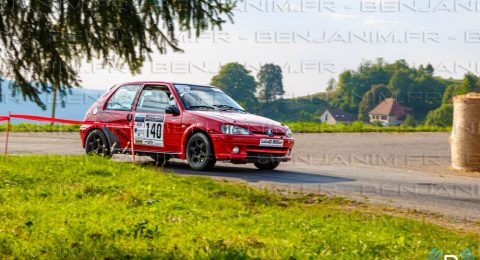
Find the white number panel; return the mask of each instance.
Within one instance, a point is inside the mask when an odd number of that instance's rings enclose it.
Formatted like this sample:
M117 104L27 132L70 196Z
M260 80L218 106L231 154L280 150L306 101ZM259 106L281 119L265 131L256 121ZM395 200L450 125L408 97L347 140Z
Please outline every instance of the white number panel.
M160 147L164 147L164 124L165 116L163 115L136 114L135 117L134 138L135 144L142 145L156 146Z

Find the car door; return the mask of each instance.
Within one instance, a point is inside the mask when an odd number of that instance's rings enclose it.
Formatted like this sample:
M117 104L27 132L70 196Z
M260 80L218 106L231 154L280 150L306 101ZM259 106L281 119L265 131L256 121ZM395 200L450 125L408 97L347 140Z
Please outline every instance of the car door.
M132 117L132 111L137 95L143 85L124 85L117 88L113 94L109 98L105 104L103 110L99 116L101 123L109 123L116 124L113 126L108 126L104 127L110 141L112 149L116 150L128 148L130 147L131 135L131 128L129 127Z
M135 130L134 128L135 149L139 151L151 152L174 153L179 153L180 149L180 138L181 134L179 130L182 122L180 114L176 115L166 113L166 109L170 106L178 106L174 96L166 85L156 85L145 85L139 97L135 111Z

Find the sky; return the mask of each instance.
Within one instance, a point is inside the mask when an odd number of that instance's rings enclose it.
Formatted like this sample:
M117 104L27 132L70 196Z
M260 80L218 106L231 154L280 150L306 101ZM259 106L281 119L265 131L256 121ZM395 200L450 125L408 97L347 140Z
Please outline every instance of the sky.
M239 2L234 12L233 23L225 23L222 30L206 31L199 39L191 38L185 33L179 33L180 45L184 53L174 53L171 49L165 55L153 54L151 62L146 62L140 74L133 75L125 68L115 68L103 67L100 62L83 63L80 69L80 75L84 88L106 89L117 83L140 80L153 80L205 84L209 84L210 80L218 71L221 65L231 62L238 62L245 65L255 77L261 65L267 63L274 63L282 67L286 97L304 96L325 90L328 80L332 78L338 79L338 75L346 69L356 69L362 61L375 61L378 57L390 62L403 58L412 66L431 63L436 70L436 75L448 78L462 78L466 72L480 73L480 0L275 0L247 0Z

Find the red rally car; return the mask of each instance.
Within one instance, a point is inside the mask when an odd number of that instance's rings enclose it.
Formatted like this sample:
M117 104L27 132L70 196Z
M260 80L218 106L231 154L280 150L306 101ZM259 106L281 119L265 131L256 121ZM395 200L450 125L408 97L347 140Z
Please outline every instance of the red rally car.
M99 99L88 111L85 117L86 124L81 126L81 140L86 153L104 156L110 156L115 153L132 153L131 144L134 143L134 153L138 155L150 156L160 164L171 158L186 159L193 170L204 170L212 168L219 159L237 164L252 163L258 168L264 170L272 170L282 162L290 160L294 141L291 130L287 126L272 120L246 112L240 105L218 88L206 86L159 82L133 82L118 85L112 88ZM132 127L134 135L130 135Z

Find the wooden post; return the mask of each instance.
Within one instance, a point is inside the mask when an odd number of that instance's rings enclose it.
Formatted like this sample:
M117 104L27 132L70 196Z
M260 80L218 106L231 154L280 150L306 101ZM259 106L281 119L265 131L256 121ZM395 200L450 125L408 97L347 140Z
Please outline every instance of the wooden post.
M4 152L6 157L8 155L8 151L9 137L10 127L11 119L10 114L11 116L11 112L9 111L7 124L6 135L5 147L5 151Z
M51 85L53 86L53 101L51 115L52 118L55 118L56 114L57 97L58 88L56 84ZM51 122L52 127L54 124L54 122Z
M132 117L131 126L131 134L130 138L132 158L132 162L133 164L137 163L135 161L135 155L134 138L134 127L135 121Z

